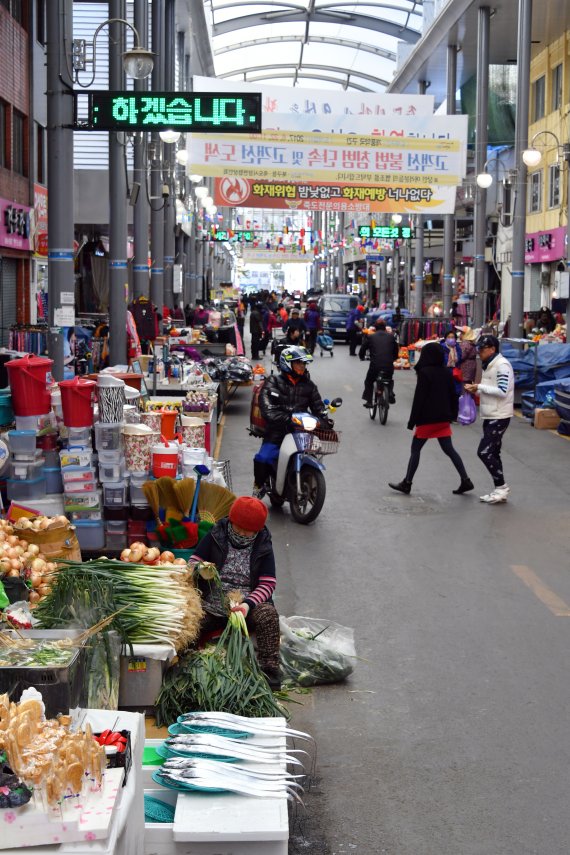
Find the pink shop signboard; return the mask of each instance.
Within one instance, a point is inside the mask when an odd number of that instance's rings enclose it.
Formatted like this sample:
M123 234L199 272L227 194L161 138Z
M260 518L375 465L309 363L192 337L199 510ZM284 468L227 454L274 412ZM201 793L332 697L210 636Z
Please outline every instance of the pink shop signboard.
M567 231L565 227L558 227L550 230L527 234L525 237L525 263L529 264L536 263L544 263L557 261L565 257L565 249L566 235Z
M30 251L31 222L31 208L27 206L16 203L10 200L0 198L0 246L18 250Z

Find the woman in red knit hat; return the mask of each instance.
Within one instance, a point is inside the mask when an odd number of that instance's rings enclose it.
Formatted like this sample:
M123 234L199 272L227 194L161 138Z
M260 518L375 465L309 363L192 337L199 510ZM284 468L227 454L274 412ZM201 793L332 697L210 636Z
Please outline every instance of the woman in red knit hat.
M244 594L243 602L232 610L242 610L250 629L256 632L258 662L272 688L280 688L279 639L279 617L272 600L276 584L274 555L271 536L265 525L267 517L267 507L257 498L244 496L236 499L227 517L219 521L197 545L192 562L210 562L216 565L223 591L203 579L199 581L205 615L202 624L202 632L206 633L224 628L227 618L226 596L230 591L239 590Z

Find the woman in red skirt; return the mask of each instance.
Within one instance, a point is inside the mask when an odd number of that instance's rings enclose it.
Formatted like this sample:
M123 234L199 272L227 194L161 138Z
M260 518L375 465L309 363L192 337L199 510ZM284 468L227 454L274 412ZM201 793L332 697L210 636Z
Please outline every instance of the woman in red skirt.
M438 342L430 342L422 348L420 357L415 367L417 374L417 383L410 416L407 427L411 430L415 429L408 466L405 478L400 483L389 483L390 488L406 494L410 493L414 476L419 464L421 451L428 439L436 438L442 450L451 460L461 478L461 483L453 493L460 494L473 490L474 486L468 476L461 458L452 443L451 422L457 420L458 410L458 398L450 372L445 367L445 356L443 347Z

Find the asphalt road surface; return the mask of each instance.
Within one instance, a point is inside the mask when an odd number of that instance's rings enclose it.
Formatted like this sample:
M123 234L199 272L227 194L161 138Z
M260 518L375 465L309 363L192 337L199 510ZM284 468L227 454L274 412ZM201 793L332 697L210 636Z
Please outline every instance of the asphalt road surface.
M459 477L434 440L426 444L410 497L391 492L386 481L404 477L411 435L406 428L415 382L414 371L396 372L397 402L383 428L361 406L362 380L367 367L337 343L333 357L317 355L311 373L324 397L343 396L344 404L336 415L336 425L343 433L340 454L326 458L327 499L320 518L308 528L292 522L288 509L270 511L269 523L277 557L278 588L275 602L281 614L326 618L354 628L359 662L346 683L314 689L293 708L293 725L312 733L318 748L316 778L291 829L289 855L377 855L564 855L570 851L569 785L570 781L570 575L569 571L570 443L552 432L535 430L521 418L514 418L504 440L505 477L513 490L508 504L490 507L477 500L492 484L475 453L482 426L454 427L454 441L477 488L473 494L453 496ZM250 391L242 388L228 407L220 456L231 459L234 491L250 495L252 484L252 457L260 443L247 435Z

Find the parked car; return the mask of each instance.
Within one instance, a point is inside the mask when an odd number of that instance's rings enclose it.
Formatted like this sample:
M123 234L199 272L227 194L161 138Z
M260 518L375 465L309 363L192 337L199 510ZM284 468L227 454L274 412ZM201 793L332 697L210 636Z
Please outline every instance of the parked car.
M368 327L374 326L377 319L381 319L385 321L387 325L394 327L398 326L397 320L395 320L395 310L391 309L379 310L381 309L376 309L367 313L365 317L365 325ZM401 319L404 320L412 316L409 310L402 308L400 311Z
M318 306L321 316L321 321L323 332L335 339L346 340L346 323L350 310L356 307L359 303L359 299L358 295L343 294L326 294L321 297L318 302Z

